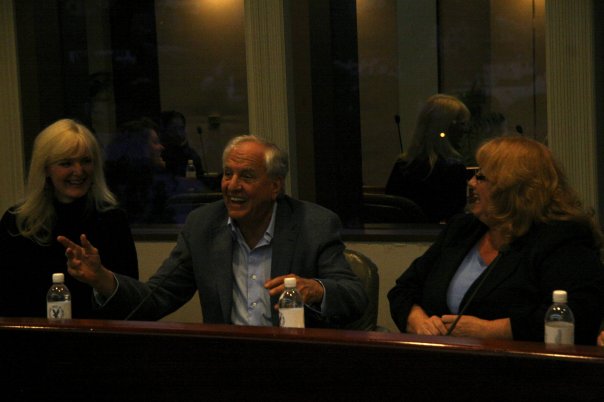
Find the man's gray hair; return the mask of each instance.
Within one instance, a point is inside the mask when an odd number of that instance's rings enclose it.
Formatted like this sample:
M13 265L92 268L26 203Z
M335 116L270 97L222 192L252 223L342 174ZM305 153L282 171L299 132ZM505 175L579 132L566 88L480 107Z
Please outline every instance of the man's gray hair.
M288 154L282 150L275 144L261 137L253 135L241 135L231 139L225 147L222 158L224 167L226 159L233 148L238 145L247 142L253 142L264 145L266 149L265 154L265 162L268 176L272 179L280 178L284 178L288 175L289 165Z

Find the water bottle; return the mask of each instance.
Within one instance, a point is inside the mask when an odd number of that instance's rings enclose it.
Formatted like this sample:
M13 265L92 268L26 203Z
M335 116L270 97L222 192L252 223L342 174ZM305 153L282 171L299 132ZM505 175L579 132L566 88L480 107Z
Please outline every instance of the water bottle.
M195 179L197 178L196 169L195 164L194 166L193 160L189 159L187 162L186 169L185 177L188 179Z
M193 162L190 158L187 162L185 173L185 176L187 184L187 191L190 192L195 192L196 190L196 178L197 180L196 168Z
M49 320L72 319L71 308L71 296L70 292L64 283L64 273L54 273L52 276L53 283L47 294L47 317Z
M284 280L285 289L279 299L279 315L280 327L300 328L304 328L304 306L302 297L296 288L296 277L289 277Z
M553 303L546 312L545 319L545 328L544 339L546 344L567 345L574 345L574 317L572 312L567 304L567 292L563 290L553 290Z

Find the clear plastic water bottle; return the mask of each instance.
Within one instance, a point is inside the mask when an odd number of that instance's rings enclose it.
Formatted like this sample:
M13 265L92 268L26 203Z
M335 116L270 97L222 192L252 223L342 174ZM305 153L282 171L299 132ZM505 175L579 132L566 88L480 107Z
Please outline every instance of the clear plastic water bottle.
M292 277L289 277L284 280L285 289L279 299L279 311L280 327L300 328L304 328L304 306L302 297L296 288L296 278Z
M574 329L575 323L573 314L567 303L567 292L563 290L553 290L553 303L546 312L545 319L545 328L544 339L546 344L569 345L574 345Z
M64 273L54 273L52 276L53 283L47 294L47 317L49 320L72 319L71 306L71 293L64 283Z
M196 169L192 159L191 161L190 158L187 162L185 177L188 179L195 179L197 178Z

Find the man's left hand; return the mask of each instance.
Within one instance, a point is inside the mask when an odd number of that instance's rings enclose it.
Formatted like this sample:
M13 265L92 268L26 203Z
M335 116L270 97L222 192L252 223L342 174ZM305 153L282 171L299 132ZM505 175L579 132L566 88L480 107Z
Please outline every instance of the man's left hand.
M324 290L323 286L316 280L303 278L293 274L288 274L273 278L265 282L264 287L269 290L269 294L272 296L279 295L285 290L284 281L285 277L296 277L296 287L302 296L304 303L309 305L321 303L323 298Z

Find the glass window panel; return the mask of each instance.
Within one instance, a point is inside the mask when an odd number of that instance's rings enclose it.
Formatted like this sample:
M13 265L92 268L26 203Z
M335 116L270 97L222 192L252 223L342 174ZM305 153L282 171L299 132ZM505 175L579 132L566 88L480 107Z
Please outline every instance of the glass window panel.
M546 111L544 37L544 1L447 0L416 2L410 0L388 1L357 0L357 13L359 65L360 118L362 131L363 181L365 193L382 193L392 168L401 153L409 149L418 113L429 96L438 93L454 95L463 101L473 114L460 145L461 161L469 168L475 166L474 153L480 143L491 136L516 133L546 142ZM378 210L364 222L373 223L387 220L387 214ZM370 203L382 203L392 211L393 200L372 195ZM446 194L440 194L443 204L448 200Z
M70 117L80 120L92 129L105 149L112 175L123 177L110 183L136 224L155 223L182 223L187 212L195 206L218 198L222 150L229 138L248 131L247 92L245 53L243 0L152 0L112 2L101 0L74 1L64 0L43 2L24 0L16 3L26 159L30 156L33 140L42 128L59 118ZM166 161L167 171L149 163L153 147L150 126L124 125L144 117L158 124L152 127L164 148L162 156ZM188 159L194 160L199 173L193 183L184 177ZM178 116L184 117L161 120L162 116ZM168 115L167 111L179 112Z
M315 189L329 188L328 206L345 216L345 224L357 226L363 209L343 204L356 203L360 184L365 192L381 193L397 156L409 147L416 116L425 98L440 91L460 97L473 112L472 130L466 137L462 151L464 164L473 166L473 150L480 141L503 128L545 141L546 113L544 45L544 0L521 1L457 0L422 1L408 0L360 0L335 2L294 2L291 6L295 37L292 48L297 92L308 91L296 97L297 123L304 122L306 131L297 132L299 160L330 159L333 152L324 149L340 143L340 155L362 155L361 161L348 156L346 163L359 163L362 167L362 183L357 185L356 174L344 169L337 180L322 181L319 167L335 161L315 160L314 169L302 169L298 174L306 184L298 189L301 198L322 202ZM177 111L185 115L183 137L199 157L206 192L216 192L223 146L230 137L248 131L243 0L154 0L114 2L103 0L38 2L33 0L15 2L17 21L25 152L28 159L34 136L51 121L68 116L80 119L95 131L102 145L107 147L123 122L144 116L160 121L161 111ZM358 43L358 60L345 60L329 72L317 56L332 63L339 55L324 57L330 47L313 48L312 38L327 38L331 35L344 35L334 43L352 54L344 45L351 41ZM174 200L179 217L169 222L179 223L193 203L206 202L217 194L191 196L184 185L184 195ZM360 126L361 146L342 143L340 137L313 137L314 132L343 130ZM351 87L335 91L339 104L319 108L309 101L313 95L330 96L329 90L318 87L330 82ZM353 68L358 68L358 105L343 105L357 90ZM350 29L349 4L356 8L357 31ZM358 106L358 122L348 121ZM339 81L329 74L346 71ZM303 46L296 46L304 36L308 42ZM321 81L311 78L321 71Z

